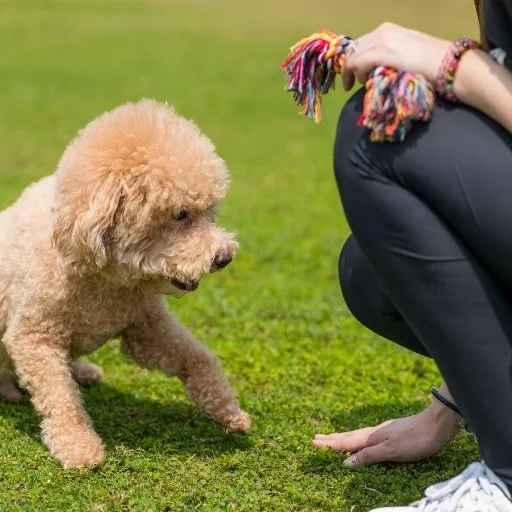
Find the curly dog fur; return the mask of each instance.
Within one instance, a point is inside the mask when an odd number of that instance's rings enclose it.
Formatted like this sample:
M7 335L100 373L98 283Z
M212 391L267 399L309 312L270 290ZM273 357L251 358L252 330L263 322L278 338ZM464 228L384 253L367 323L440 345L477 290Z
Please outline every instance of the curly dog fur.
M123 105L89 123L67 147L55 173L28 187L14 204L0 214L0 394L14 402L21 397L17 385L27 389L41 418L42 438L52 455L66 467L94 466L104 462L104 446L84 408L77 383L90 385L103 377L100 367L76 359L97 349L110 339L120 338L123 352L141 366L181 378L190 397L214 420L233 432L245 432L250 426L249 416L241 410L216 357L167 312L163 295L180 296L195 289L202 276L228 265L238 246L233 236L215 225L215 207L226 195L230 181L225 165L209 139L192 122L179 116L172 107L146 99L137 103Z

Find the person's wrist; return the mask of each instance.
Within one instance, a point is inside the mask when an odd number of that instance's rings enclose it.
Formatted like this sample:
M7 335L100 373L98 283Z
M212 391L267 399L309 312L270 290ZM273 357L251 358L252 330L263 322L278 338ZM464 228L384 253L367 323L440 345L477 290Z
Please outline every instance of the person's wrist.
M460 68L467 62L468 54L475 50L481 48L478 42L469 38L460 38L450 44L446 51L439 66L438 72L435 80L434 87L438 96L449 102L456 103L460 101L459 96L455 87L455 82L460 81Z
M456 436L464 422L464 418L436 400L434 400L422 413L424 419L429 425L436 437L442 438L447 442L451 440Z
M432 37L430 37L431 45L431 55L429 61L428 59L429 64L425 74L425 78L434 86L438 75L439 69L442 63L445 56L449 50L452 43L450 41Z
M454 92L459 100L464 103L470 103L469 100L472 94L472 89L481 87L482 81L474 81L474 74L472 71L473 67L477 61L482 59L483 51L478 49L471 49L466 54L460 63L459 69L455 78L453 86Z

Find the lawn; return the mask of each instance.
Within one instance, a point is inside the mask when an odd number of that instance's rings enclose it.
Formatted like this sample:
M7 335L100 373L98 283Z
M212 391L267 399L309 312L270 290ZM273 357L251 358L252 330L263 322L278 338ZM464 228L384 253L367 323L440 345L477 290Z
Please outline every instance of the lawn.
M331 151L335 122L345 96L338 90L327 97L325 120L319 125L299 117L291 96L286 95L279 66L291 43L323 26L355 36L387 19L450 38L477 33L471 0L325 0L321 3L302 0L184 0L178 1L0 0L0 207L6 207L26 185L53 170L66 144L89 119L123 102L149 96L171 102L185 116L193 118L212 139L231 169L234 184L222 211L221 223L237 232L242 248L234 263L222 273L206 278L197 292L168 304L188 327L218 354L245 409L253 415L254 428L246 438L227 435L187 401L179 382L137 368L121 357L115 341L91 357L107 371L103 384L83 392L87 408L109 449L106 465L94 470L64 470L49 456L39 439L38 419L26 397L19 407L0 402L0 511L327 511L362 512L379 505L413 501L429 483L452 475L478 456L474 442L467 434L428 462L347 470L341 464L344 457L311 447L313 434L357 428L395 416L413 413L428 404L428 388L441 380L432 363L396 347L363 329L349 314L340 295L337 274L338 252L348 233L333 180Z

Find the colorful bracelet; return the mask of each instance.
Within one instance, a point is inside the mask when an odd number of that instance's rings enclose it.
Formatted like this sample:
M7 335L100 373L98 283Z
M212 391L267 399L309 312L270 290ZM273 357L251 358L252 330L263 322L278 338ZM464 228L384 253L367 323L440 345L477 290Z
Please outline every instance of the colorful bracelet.
M455 104L458 100L453 91L453 83L462 57L468 50L473 49L480 48L480 43L474 40L466 38L460 38L451 45L444 57L439 68L435 83L435 89L437 94L444 99Z

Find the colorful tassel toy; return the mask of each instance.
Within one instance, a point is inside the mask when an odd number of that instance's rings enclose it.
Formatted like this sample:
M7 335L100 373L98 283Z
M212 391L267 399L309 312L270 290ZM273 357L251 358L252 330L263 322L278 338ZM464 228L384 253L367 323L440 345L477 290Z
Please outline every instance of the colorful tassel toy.
M372 71L366 84L363 111L357 123L370 130L370 139L375 142L392 141L403 141L415 121L427 122L430 118L435 100L435 93L432 85L420 74L394 70L386 67L379 67ZM282 64L282 68L286 73L288 83L286 91L293 92L296 103L303 107L301 114L314 119L318 123L321 119L321 96L335 88L336 75L342 72L348 49L355 47L354 42L350 37L336 34L328 30L323 30L301 40L292 47L289 55Z

